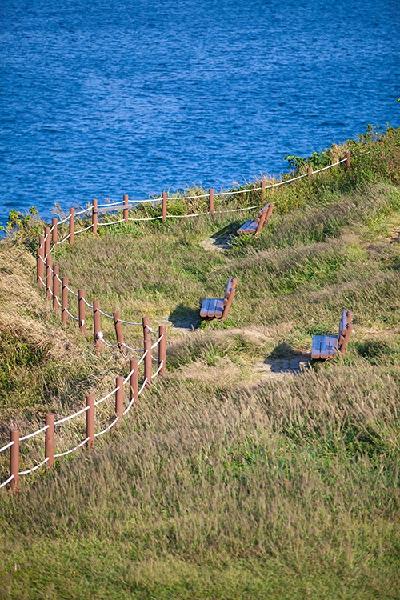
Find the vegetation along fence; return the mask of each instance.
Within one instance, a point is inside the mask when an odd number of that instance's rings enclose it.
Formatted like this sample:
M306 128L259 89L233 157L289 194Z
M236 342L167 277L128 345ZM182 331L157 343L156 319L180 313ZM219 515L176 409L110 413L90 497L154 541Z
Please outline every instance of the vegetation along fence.
M185 200L206 200L208 207L207 212L194 212L187 214L168 214L168 201L183 199L179 197L169 197L165 191L160 197L143 200L130 200L126 193L121 202L99 204L97 200L85 209L77 211L70 207L68 217L61 220L53 217L52 225L45 227L44 235L40 236L37 255L37 285L43 290L55 313L61 316L63 327L71 320L75 322L83 335L87 335L86 311L91 311L93 326L93 343L96 352L100 352L105 346L117 349L129 358L129 373L116 377L115 388L97 400L92 392L86 396L85 406L76 412L56 420L53 413L47 413L44 426L31 433L22 436L16 428L11 429L9 442L0 449L0 455L9 450L9 477L0 483L0 488L6 487L13 491L19 490L19 478L32 473L45 466L50 469L56 460L73 453L82 447L94 448L95 439L110 431L131 409L139 397L157 376L162 376L166 370L167 348L166 325L159 325L157 339L152 343L152 331L147 316L138 321L123 320L118 310L112 313L102 310L97 300L88 301L84 290L80 289L76 291L71 288L67 277L60 277L58 265L53 262L52 251L60 244L67 242L72 245L76 236L89 230L96 235L99 227L113 225L121 223L160 220L195 217L203 214L212 216L225 213L256 209L260 204L225 210L215 210L215 191L212 187L207 194L184 196ZM250 192L260 192L261 203L265 202L267 190L277 188L325 171L344 163L346 168L350 168L350 152L345 157L317 170L308 167L306 173L267 185L267 179L263 176L261 185L235 191L218 192L218 197L244 195ZM58 428L82 416L85 421L84 436L78 444L61 452L56 452L56 435ZM25 469L21 469L21 444L39 436L43 439L44 459ZM114 417L104 428L96 431L96 411L98 406L114 398ZM136 349L126 343L122 326L141 327L143 334L143 352ZM130 216L130 211L146 203L161 204L161 214L157 216ZM101 324L102 316L113 321L116 341L110 341L103 335ZM122 211L122 218L105 221L99 221L99 215ZM83 224L78 230L75 226L77 216ZM139 388L139 372L142 364L143 377ZM153 361L157 362L157 370L153 373ZM72 306L72 297L76 307L76 315ZM152 355L157 347L157 356Z

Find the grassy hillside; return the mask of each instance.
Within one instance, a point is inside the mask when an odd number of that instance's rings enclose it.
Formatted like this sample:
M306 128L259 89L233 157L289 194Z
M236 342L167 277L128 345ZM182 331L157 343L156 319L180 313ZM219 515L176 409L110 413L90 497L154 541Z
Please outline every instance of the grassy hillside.
M217 234L226 239L244 219L231 216L103 228L97 238L88 234L57 251L57 259L74 288L82 287L106 309L121 308L125 318L137 319L143 314L169 323L169 374L142 398L133 417L92 452L60 464L55 471L34 479L17 498L2 493L0 497L0 598L153 598L398 599L400 535L399 513L400 281L400 246L389 239L400 226L400 130L391 130L379 141L350 142L352 169L335 169L275 191L270 197L276 206L271 222L258 240L230 238L229 250L214 249L207 240ZM0 407L4 433L10 417L26 425L50 408L59 412L80 404L87 388L106 389L125 362L108 350L94 358L89 342L81 340L72 326L63 333L33 287L33 260L22 243L9 242L1 246L2 287ZM335 331L343 305L354 310L354 333L346 357L291 373L293 361L306 359L313 333ZM200 296L220 295L229 274L239 277L238 293L226 323L198 324L198 301ZM133 332L127 341L139 341Z

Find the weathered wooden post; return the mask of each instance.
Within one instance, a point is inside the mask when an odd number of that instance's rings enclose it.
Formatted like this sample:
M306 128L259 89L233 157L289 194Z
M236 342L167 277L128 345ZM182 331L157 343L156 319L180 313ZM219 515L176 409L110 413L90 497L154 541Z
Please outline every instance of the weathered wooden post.
M345 157L346 159L344 164L346 169L350 169L351 163L351 155L349 150L347 150L345 154Z
M151 339L151 333L149 325L149 317L143 317L142 320L143 333L144 349L145 356L144 361L144 374L147 388L151 384L152 376L152 362Z
M44 255L45 260L50 253L51 236L50 229L50 227L48 226L46 226L44 232L45 230L44 238L45 250Z
M136 358L132 357L130 360L130 400L134 399L134 403L138 401L138 362Z
M57 244L59 240L58 223L58 219L57 217L53 217L52 220L52 240L53 246L57 245Z
M166 370L166 325L160 325L158 329L159 342L158 343L158 368L160 369L159 374L161 376L165 374Z
M306 172L308 177L311 177L313 174L313 169L311 165L309 163L307 166Z
M68 279L67 277L63 277L61 287L62 287L61 294L62 297L61 302L61 310L62 326L66 326L68 322L68 316L69 318L68 311Z
M124 347L124 340L123 333L122 324L119 311L114 311L113 315L114 319L114 327L119 350L122 352Z
M45 458L48 459L46 465L47 463L47 468L51 468L54 464L54 451L55 447L54 442L54 414L50 413L46 413L46 424L47 428L45 432Z
M215 193L214 188L210 188L209 193L209 211L210 215L214 216L215 212L215 208L214 201Z
M11 429L10 436L10 440L13 444L10 448L10 476L14 476L10 483L10 490L15 493L19 491L19 431L16 429Z
M124 382L124 378L121 376L117 376L116 379L115 405L115 413L117 418L121 418L123 414L124 394L124 387L123 389Z
M86 447L90 449L94 448L94 432L95 412L94 395L91 393L86 396L86 406L88 409L86 412L86 439L87 437Z
M96 352L98 352L102 349L104 344L103 339L103 335L101 329L101 318L99 301L94 299L93 304L93 324L94 340L94 344Z
M84 290L78 290L78 326L82 334L86 335L85 307L84 296L85 293Z
M98 200L94 198L93 202L92 211L92 231L94 235L97 235L98 231Z
M39 287L43 287L45 285L44 278L44 250L45 252L44 243L44 236L41 235L39 238L39 244L37 252L37 283Z
M166 221L167 209L167 192L163 191L162 194L162 222L164 222Z
M46 299L50 301L52 294L52 284L53 280L52 273L52 258L51 254L48 254L46 258Z
M60 284L59 275L59 266L56 264L54 264L53 271L53 310L56 314L57 313L59 309L59 282Z
M267 177L263 176L261 182L261 203L264 204L266 200L266 178Z
M124 194L123 197L123 206L124 204L123 213L123 218L126 223L128 221L129 213L129 198L128 194Z
M74 241L75 229L75 210L72 206L69 211L69 236L68 240L70 245L73 245Z

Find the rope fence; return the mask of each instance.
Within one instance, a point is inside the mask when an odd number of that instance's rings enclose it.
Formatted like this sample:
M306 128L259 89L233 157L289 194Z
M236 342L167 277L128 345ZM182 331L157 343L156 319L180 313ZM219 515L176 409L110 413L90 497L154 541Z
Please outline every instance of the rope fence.
M350 168L350 153L346 152L345 157L319 169L314 170L309 166L306 173L267 185L267 178L263 177L259 186L254 186L243 189L215 192L215 188L210 188L208 193L193 195L169 196L164 191L161 196L145 199L133 200L126 194L122 195L124 200L101 204L95 199L88 207L77 212L71 207L69 215L60 221L53 219L53 226L48 233L52 234L52 241L54 245L54 233L60 225L70 223L69 232L59 241L56 233L57 244L67 242L74 244L74 236L87 231L91 229L96 234L99 227L104 227L133 221L140 222L192 217L204 215L217 214L213 207L215 197L228 197L257 192L261 192L261 202L263 202L265 193L269 190L293 183L307 177L318 174L344 163L346 167ZM209 208L207 212L197 212L183 215L167 214L167 202L175 200L200 200L209 199ZM129 209L146 204L161 204L161 215L149 217L129 217ZM122 219L100 222L98 218L99 214L105 214L116 211L122 210ZM75 218L82 215L91 216L91 223L75 231L74 222ZM240 211L252 210L259 205L252 205L233 210ZM218 215L227 212L232 212L232 208L225 211L218 211Z
M272 190L320 173L345 163L346 168L350 168L350 153L346 152L345 157L315 171L309 166L306 173L267 185L267 178L263 177L260 185L232 191L221 191L216 194L212 187L207 194L168 197L165 191L158 197L141 200L131 200L127 194L123 194L123 200L99 205L97 198L85 209L78 211L70 207L69 215L60 221L56 218L52 218L52 225L45 228L44 235L40 237L37 258L37 282L40 287L45 289L47 300L53 302L53 308L56 313L60 310L62 322L65 327L70 319L76 322L82 333L86 335L86 320L85 307L93 311L94 327L94 344L97 351L104 345L118 348L120 352L134 351L125 342L121 326L134 327L142 326L142 322L122 318L116 310L112 313L101 308L95 300L91 302L86 298L83 290L76 291L71 288L67 279L59 276L58 265L53 264L51 252L60 244L68 241L71 246L74 242L75 236L90 230L96 235L99 228L130 222L155 221L160 220L164 222L168 219L184 219L207 215L211 216L253 210L257 208L259 204L215 210L215 197L229 197L261 191L260 203L265 202L267 190ZM168 200L191 200L208 199L208 212L192 212L188 214L168 214ZM136 208L144 203L161 204L161 215L148 217L130 216L128 211L132 207ZM100 328L100 316L113 321L117 340L116 345L106 339ZM122 209L122 219L99 222L99 214ZM91 222L87 225L75 230L75 219L79 216L91 217ZM69 302L69 293L77 298L77 315L72 311ZM59 236L59 227L68 224L68 232L61 240Z
M165 375L166 370L167 350L166 339L166 325L159 325L157 340L152 344L150 331L145 322L144 330L144 350L140 359L132 357L129 364L129 372L125 377L121 375L117 377L115 387L101 398L95 399L94 394L87 394L86 399L86 405L73 413L55 420L55 413L47 413L45 425L30 433L21 436L18 429L12 428L10 432L10 441L0 448L0 455L4 452L9 452L9 475L4 481L0 482L0 489L7 487L14 492L19 490L19 479L35 472L45 466L49 468L53 467L56 459L60 459L69 455L84 447L93 449L95 439L109 432L131 409L138 400L139 396L150 386L154 378ZM59 452L55 452L57 428L64 426L82 415L85 415L85 431L83 439L70 448ZM21 458L21 444L40 435L43 435L43 444L44 458L35 464L27 468L20 468ZM114 416L111 422L95 433L95 408L114 397ZM139 388L139 365L144 364L143 380ZM154 359L158 364L157 370L152 375L152 363ZM157 348L157 356L153 356L151 352Z
M45 466L51 469L56 460L69 455L84 447L90 449L94 447L95 439L109 432L130 410L156 377L162 376L166 373L167 356L166 325L159 325L157 340L152 344L152 331L148 317L142 317L141 322L122 319L118 311L108 312L101 308L97 300L89 301L82 289L76 291L71 288L67 277L60 277L58 265L53 263L52 251L60 244L67 242L73 246L75 236L90 230L96 235L99 227L132 221L137 222L189 218L257 209L258 204L215 211L215 192L212 187L207 194L184 196L187 200L208 199L208 212L194 212L182 215L168 214L168 201L184 199L179 196L168 197L165 191L160 197L142 200L132 200L124 193L123 201L99 205L97 199L87 208L77 211L71 207L68 216L61 220L53 217L51 226L46 225L44 233L39 239L36 280L39 287L45 291L46 300L51 302L54 312L60 315L63 326L67 326L69 319L77 323L82 334L86 336L86 309L92 312L93 332L93 343L97 353L105 346L118 349L121 353L132 352L127 376L117 376L115 387L103 397L95 399L94 394L87 394L85 406L77 411L56 420L54 413L48 413L43 427L22 436L17 428L10 429L10 441L0 448L0 456L5 452L9 452L9 473L7 478L0 483L0 488L8 488L14 492L19 491L19 478L33 473ZM218 192L217 197L227 197L257 192L261 192L261 203L265 201L267 190L277 188L325 171L344 163L346 168L350 168L350 152L345 157L331 164L314 171L309 167L306 173L268 185L265 176L261 181L261 185L239 190ZM57 428L83 415L85 420L85 433L83 439L67 450L55 452ZM43 435L44 458L29 468L21 469L21 444ZM104 428L95 432L96 408L111 398L115 398L114 417ZM137 350L126 343L123 334L122 326L142 327L143 351L140 358L135 357ZM145 203L161 203L161 215L152 217L133 217L129 215L130 206L136 208ZM101 327L101 317L114 321L116 344L106 339ZM122 209L122 218L114 221L99 222L99 215ZM75 219L91 217L91 223L75 229ZM139 388L139 368L143 363L143 380ZM67 226L67 231L61 240L59 235L61 226ZM77 314L74 314L70 296L74 298ZM157 368L153 374L153 362L157 362ZM157 356L153 356L153 352L157 347Z

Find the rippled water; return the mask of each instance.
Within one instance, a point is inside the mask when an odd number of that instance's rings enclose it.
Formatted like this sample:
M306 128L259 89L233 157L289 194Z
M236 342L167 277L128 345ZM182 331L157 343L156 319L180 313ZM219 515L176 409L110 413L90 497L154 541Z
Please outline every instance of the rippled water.
M24 209L35 203L46 216L56 201L66 206L86 201L95 196L119 198L124 191L136 197L195 184L222 186L251 179L263 172L275 173L286 167L283 157L288 153L305 154L355 135L371 123L381 126L400 123L400 108L394 99L399 96L400 66L399 46L400 10L399 0L272 1L250 0L124 0L3 0L1 7L1 166L0 219L12 208Z

